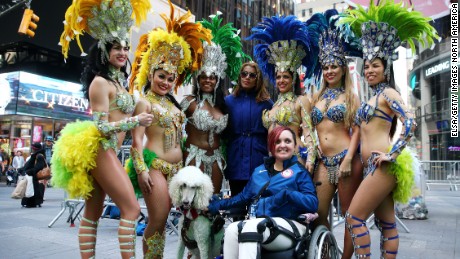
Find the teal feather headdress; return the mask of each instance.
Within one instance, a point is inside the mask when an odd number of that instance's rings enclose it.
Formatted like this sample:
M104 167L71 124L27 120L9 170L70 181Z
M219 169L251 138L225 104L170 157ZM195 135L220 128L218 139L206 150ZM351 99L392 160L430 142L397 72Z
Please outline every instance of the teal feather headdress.
M221 13L219 12L215 15L210 15L211 20L204 19L200 22L204 28L211 30L212 38L212 43L208 44L204 41L204 53L202 66L198 72L198 75L203 72L209 75L213 74L219 78L222 79L227 76L233 81L237 80L243 61L251 59L248 55L243 52L242 47L241 39L238 35L237 29L230 23L221 26L222 18L219 17Z
M356 10L347 10L346 15L338 22L341 24L349 24L356 35L361 38L361 42L364 59L371 60L377 57L387 60L393 60L398 59L395 51L400 45L406 42L414 53L415 49L415 45L414 41L418 41L424 46L434 44L434 39L438 37L435 29L429 24L430 18L424 17L419 11L412 11L404 7L402 2L395 4L393 0L383 0L376 6L372 0L367 11L360 4Z
M330 65L336 63L340 66L347 66L347 61L346 56L361 57L362 55L358 42L359 41L353 33L351 33L348 24L344 24L340 26L336 25L341 18L342 18L336 9L330 9L322 13L316 13L308 20L305 23L310 31L319 37L314 39L315 44L312 48L319 49L315 52L319 53L317 63L309 64L314 75L315 79L319 79L322 73L321 67L325 65Z

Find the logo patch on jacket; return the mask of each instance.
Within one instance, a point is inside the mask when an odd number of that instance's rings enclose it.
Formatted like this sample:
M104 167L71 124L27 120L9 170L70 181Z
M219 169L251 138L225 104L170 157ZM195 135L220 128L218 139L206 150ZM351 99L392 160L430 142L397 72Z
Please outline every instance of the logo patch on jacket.
M281 172L281 176L285 178L289 178L294 174L292 170L293 169L286 169L285 171Z

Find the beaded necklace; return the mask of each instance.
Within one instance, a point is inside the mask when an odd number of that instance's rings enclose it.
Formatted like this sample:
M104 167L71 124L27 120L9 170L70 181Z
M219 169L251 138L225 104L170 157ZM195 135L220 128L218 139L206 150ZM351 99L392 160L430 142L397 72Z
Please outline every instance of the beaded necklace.
M125 87L127 83L127 81L124 74L121 70L114 68L116 67L110 66L109 67L109 71L108 76L113 80L116 82L118 82L120 86Z
M321 100L326 100L325 109L326 110L322 113L327 112L327 111L332 101L338 99L338 98L341 94L345 92L345 90L343 86L339 86L341 87L333 88L327 87L326 89L321 96Z
M371 85L371 89L373 90L373 96L377 95L381 93L387 88L389 87L389 84L385 82L383 82L376 85L372 86Z
M203 93L202 96L200 104L200 109L204 104L205 99L213 108L214 106L213 95L208 93Z
M288 91L290 92L282 93L278 96L278 98L276 102L275 102L274 106L278 106L282 104L287 100L291 101L291 102L295 100L296 98L296 97L292 91Z

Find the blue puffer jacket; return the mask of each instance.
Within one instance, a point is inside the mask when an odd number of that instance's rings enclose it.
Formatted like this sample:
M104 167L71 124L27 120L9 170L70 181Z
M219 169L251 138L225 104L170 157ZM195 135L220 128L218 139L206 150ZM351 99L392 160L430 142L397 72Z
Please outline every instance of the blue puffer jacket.
M219 210L225 210L234 207L240 207L248 205L258 198L260 192L267 182L269 182L268 186L262 193L257 203L257 217L264 216L289 218L290 219L296 219L301 213L312 213L317 212L318 206L318 201L315 188L309 172L297 161L297 157L293 156L290 160L285 160L283 168L288 168L281 172L274 172L274 158L270 157L265 160L264 164L256 168L249 181L242 192L232 198L214 201L211 202L208 208L210 213L217 214Z

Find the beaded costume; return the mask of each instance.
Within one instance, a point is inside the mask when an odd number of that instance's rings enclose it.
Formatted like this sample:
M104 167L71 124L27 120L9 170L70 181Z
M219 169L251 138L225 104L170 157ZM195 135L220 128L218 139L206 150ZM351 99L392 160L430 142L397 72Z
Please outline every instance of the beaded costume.
M93 111L93 122L86 121L70 123L61 131L61 135L54 145L54 154L52 159L53 167L53 173L52 184L65 189L72 198L76 197L88 198L92 188L93 178L88 172L96 167L95 159L100 145L106 150L111 149L118 153L118 140L117 133L128 131L140 124L136 117L129 117L123 120L115 122L108 122L108 116L111 111L118 110L126 114L132 114L135 105L131 95L120 89L125 83L124 73L110 69L108 74L114 82L120 83L119 87L115 85L117 93L114 99L110 101L108 111ZM127 44L128 37L124 34L112 35L109 30L118 27L127 32L133 23L133 12L138 22L144 19L147 11L150 7L149 1L135 1L131 2L124 0L108 0L90 1L80 0L75 2L67 10L65 18L65 27L61 37L61 42L63 55L67 57L68 48L71 40L76 37L78 42L83 31L87 31L100 42L99 47L109 42L117 42L121 44ZM98 27L96 22L103 18L107 21L105 27ZM118 20L111 20L110 12L115 12ZM80 23L80 19L75 19L76 14L85 21ZM107 50L102 49L104 54L108 56Z
M293 76L293 82L292 91L294 89L297 71L301 65L305 66L310 63L316 63L317 56L311 52L313 45L313 38L317 37L316 32L309 31L308 27L294 16L274 16L270 18L266 17L255 27L251 29L252 35L247 38L249 40L258 40L262 42L254 47L254 55L258 63L263 74L268 77L272 84L275 85L275 77L277 72L284 72L289 71ZM264 111L262 119L264 125L267 129L277 125L292 126L301 127L303 135L303 143L299 143L299 151L298 156L310 162L314 162L316 155L316 141L313 133L313 129L310 116L300 99L292 92L280 94L271 111L276 110L272 115L269 111ZM313 74L313 70L307 69L306 76L308 78ZM296 112L296 105L300 106L300 113Z
M183 112L179 111L179 113L173 112L174 104L166 97L157 95L151 91L149 91L145 98L152 105L152 109L151 113L154 115L154 120L153 124L157 125L165 129L164 136L164 144L163 151L166 152L170 150L174 145L180 144L182 137L182 125L185 120L185 116ZM158 106L163 108L164 110L158 109ZM177 140L173 143L173 139ZM173 138L173 133L175 135Z
M124 73L110 64L108 44L119 44L123 47L129 46L129 33L135 18L138 26L145 18L150 6L150 2L146 0L74 0L65 13L64 30L59 41L62 48L62 53L67 59L70 43L75 37L82 52L83 50L79 38L85 31L98 41L98 48L101 54L100 63L107 66L109 79L106 87L115 86L116 90L115 98L109 101L109 105L106 110L93 110L93 121L79 121L67 124L54 146L54 153L52 159L52 185L65 189L71 198L80 198L89 199L93 188L93 177L90 172L97 167L96 161L99 152L108 152L99 155L113 156L115 160L118 149L118 133L128 131L139 125L138 117L126 117L119 121L109 121L110 113L114 111L119 111L127 116L132 114L135 105L131 96L125 91L126 81ZM96 257L95 253L98 222L83 217L80 225L78 237L80 252L92 258ZM120 218L118 233L120 252L135 259L136 228L137 222ZM96 61L89 61L87 65L97 67L89 62L99 63ZM91 72L98 76L101 70ZM101 146L104 151L100 151Z
M335 24L339 16L337 10L331 9L321 13L316 13L310 19L306 21L307 26L313 30L319 35L317 48L319 53L317 63L311 65L316 80L321 79L323 67L332 66L344 67L348 65L346 56L360 56L362 53L358 50L355 43L356 39L349 37L349 40L344 40L345 37L341 31ZM312 122L314 127L318 126L325 118L334 123L341 123L347 125L347 113L352 112L350 107L348 107L346 98L343 103L336 104L330 108L332 102L339 99L342 94L346 94L346 90L343 84L344 81L342 77L342 85L338 87L330 87L326 82L319 92L319 96L315 101L311 113ZM348 152L348 148L332 156L322 156L321 160L327 171L327 178L331 184L338 184L339 179L338 175L340 164ZM323 100L326 102L323 109L318 108L317 104Z
M194 23L187 21L191 16L190 11L179 17L174 17L174 7L169 0L171 11L169 17L161 13L166 25L166 30L157 28L140 38L131 75L136 79L131 80L130 92L139 91L144 99L148 101L151 107L151 112L154 116L152 127L156 126L164 129L163 138L163 152L166 153L174 147L179 145L182 140L182 126L185 121L185 114L174 105L172 101L166 96L160 96L149 89L145 95L144 87L150 88L149 75L153 75L156 70L161 69L175 76L174 87L175 91L184 82L187 73L193 73L200 68L203 51L202 41L210 42L210 32L198 23ZM132 160L128 161L127 168L128 174L137 193L140 193L138 182L138 174L141 174L151 168L158 170L169 180L183 165L182 161L173 164L158 157L152 150L144 149L143 154L135 148L131 148L131 154ZM143 258L162 258L165 242L164 229L155 229L151 236L143 238L148 249Z
M211 15L209 21L205 19L199 22L212 32L212 40L210 44L203 42L204 50L202 64L201 68L196 73L195 78L203 74L216 77L216 82L213 94L205 93L200 93L200 86L197 82L197 96L190 96L185 98L181 103L181 107L184 112L192 115L187 118L187 122L197 129L201 131L207 132L209 145L211 149L214 145L214 135L219 134L227 127L228 119L227 113L216 119L212 116L211 112L205 109L205 101L213 108L215 108L216 89L220 86L220 81L228 77L233 81L237 80L239 71L243 61L247 56L242 50L242 44L236 28L230 23L221 26L222 20L220 11L215 15ZM212 155L207 155L208 150L200 148L186 141L185 148L189 155L185 158L185 166L189 165L195 158L195 166L199 167L203 162L205 173L212 177L212 165L216 162L222 174L226 166L222 145L212 151ZM191 109L192 102L196 104Z
M402 3L395 4L393 0L381 1L376 7L371 0L368 11L359 5L357 10L348 10L347 16L342 19L340 23L350 24L354 33L361 37L360 41L363 51L363 58L370 61L379 58L387 62L384 74L389 82L391 64L397 57L396 48L400 46L403 42L407 42L410 47L415 50L414 40L419 41L423 46L427 43L431 45L437 36L435 29L428 23L429 19L424 17L421 13L404 8ZM410 196L412 186L414 182L414 169L413 165L416 158L405 149L407 142L412 136L416 126L413 116L409 116L410 111L404 110L405 106L397 100L389 98L387 94L391 91L386 83L374 86L376 101L375 107L366 103L362 104L357 113L356 124L361 127L363 123L368 123L375 117L381 118L391 123L393 118L378 108L378 97L382 95L390 108L403 123L403 130L400 137L387 154L391 162L387 173L395 176L397 185L392 192L393 200L397 201L406 202ZM371 257L367 250L370 244L359 246L355 244L355 239L369 234L365 220L356 217L347 212L347 218L346 225L352 237L356 258ZM385 233L390 230L396 228L395 222L385 222L376 218L376 224L381 232L381 255L382 259L387 254L396 255L398 251L389 251L384 249L384 241L399 239L398 235L388 237ZM365 172L368 176L376 170L375 165L368 160L368 167ZM366 232L357 234L353 233L353 228L365 228ZM356 253L358 248L366 248L366 254ZM397 158L393 159L396 153ZM354 221L360 224L351 223ZM373 155L368 158L372 159Z

